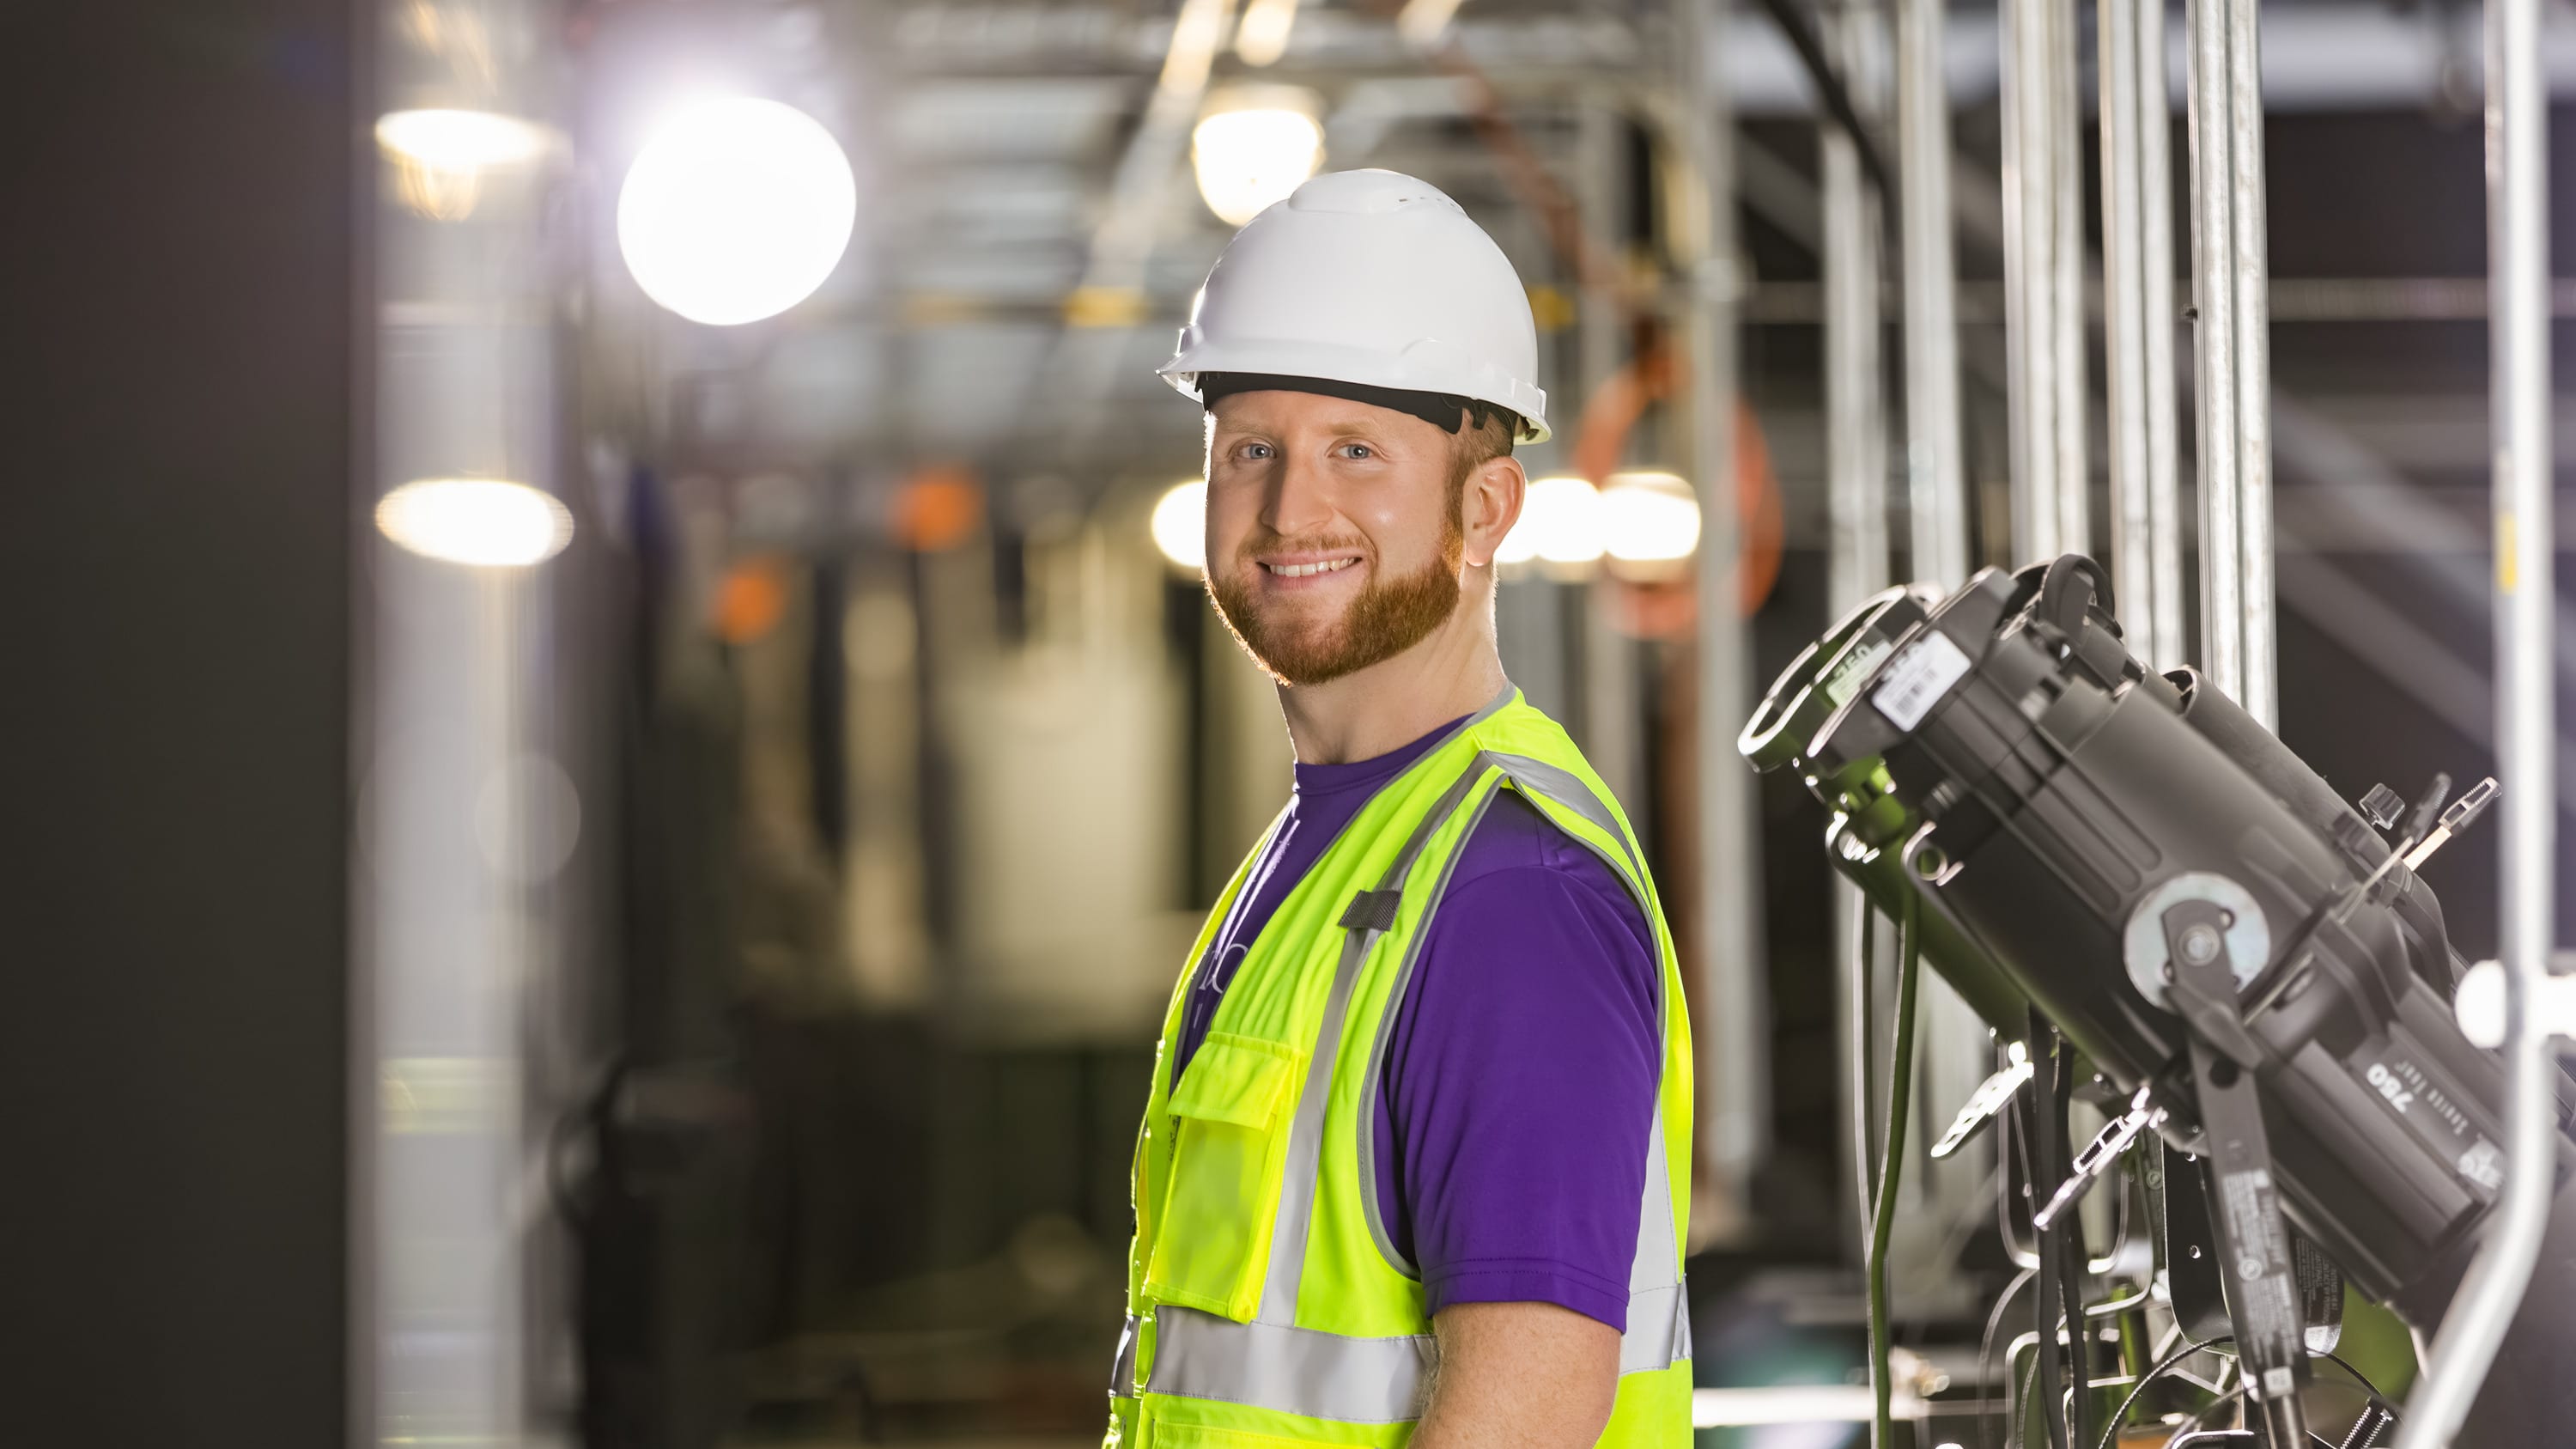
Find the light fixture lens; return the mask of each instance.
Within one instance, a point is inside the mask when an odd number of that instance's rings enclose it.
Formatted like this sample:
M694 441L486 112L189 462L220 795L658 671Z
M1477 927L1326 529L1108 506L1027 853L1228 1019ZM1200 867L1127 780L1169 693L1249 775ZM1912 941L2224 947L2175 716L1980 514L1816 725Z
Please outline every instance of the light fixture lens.
M1193 135L1192 160L1199 189L1209 209L1230 225L1241 226L1272 204L1284 199L1319 169L1323 153L1323 133L1301 91L1280 87L1263 87L1221 102L1199 121Z
M380 146L398 158L443 172L471 172L530 161L545 149L546 134L539 126L511 116L465 109L423 108L391 112L377 119L375 134Z
M1607 553L1616 560L1632 563L1666 563L1690 558L1696 550L1701 526L1700 508L1689 484L1674 473L1657 471L1637 471L1612 474L1602 492L1603 540Z
M854 227L856 196L853 172L840 146L818 121L784 104L754 97L703 102L672 117L645 145L626 175L618 201L617 232L623 259L642 290L658 304L688 319L711 325L739 325L779 314L813 294L837 267Z
M1523 563L1535 559L1559 565L1582 565L1596 562L1605 550L1602 496L1586 478L1553 475L1530 483L1520 516L1495 557L1502 563Z
M378 528L392 543L423 557L460 564L491 567L527 567L561 552L573 535L573 519L562 503L542 490L519 483L493 479L441 478L412 481L393 489L381 499L374 514Z
M1196 572L1204 570L1204 550L1206 483L1193 479L1174 485L1159 499L1150 517L1150 531L1157 547L1175 568Z

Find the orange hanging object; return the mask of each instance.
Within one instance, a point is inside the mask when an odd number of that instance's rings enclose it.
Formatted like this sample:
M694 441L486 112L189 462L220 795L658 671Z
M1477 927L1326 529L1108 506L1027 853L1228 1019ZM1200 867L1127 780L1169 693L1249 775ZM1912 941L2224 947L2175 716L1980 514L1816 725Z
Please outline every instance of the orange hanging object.
M957 547L973 535L983 516L983 492L974 472L958 464L936 464L923 467L906 480L895 497L891 521L894 537L906 547L923 552L939 552Z
M714 595L713 620L718 636L727 644L747 645L769 634L784 617L787 599L787 581L780 561L771 556L756 556L737 561L722 578Z
M1575 472L1601 487L1617 468L1629 437L1651 402L1676 395L1688 378L1679 358L1658 343L1646 347L1592 392L1579 415L1570 458ZM1733 468L1741 544L1737 573L1740 584L1738 608L1749 617L1776 586L1785 539L1782 499L1759 418L1739 397L1736 403ZM1660 637L1685 630L1696 613L1686 585L1637 585L1632 589L1627 612L1640 635Z

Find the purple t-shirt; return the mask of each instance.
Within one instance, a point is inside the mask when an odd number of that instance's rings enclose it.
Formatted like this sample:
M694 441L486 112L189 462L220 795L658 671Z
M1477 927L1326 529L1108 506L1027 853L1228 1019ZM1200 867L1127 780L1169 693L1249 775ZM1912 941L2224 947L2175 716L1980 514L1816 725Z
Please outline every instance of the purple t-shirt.
M1502 790L1462 847L1388 1037L1374 1127L1377 1191L1395 1247L1417 1267L1434 1313L1453 1303L1535 1301L1559 1304L1623 1331L1660 1067L1659 958L1645 917L1612 870L1515 792ZM1247 949L1296 883L1377 790L1449 733L1454 723L1383 757L1344 765L1297 765L1291 805L1196 973L1175 1053L1174 1078L1187 1066Z

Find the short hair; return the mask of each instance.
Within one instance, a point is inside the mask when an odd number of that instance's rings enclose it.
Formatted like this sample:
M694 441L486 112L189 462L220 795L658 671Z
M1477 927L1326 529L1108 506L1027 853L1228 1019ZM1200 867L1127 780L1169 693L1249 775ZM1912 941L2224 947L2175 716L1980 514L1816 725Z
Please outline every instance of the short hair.
M1463 488L1465 481L1474 471L1493 459L1511 455L1520 420L1508 410L1479 402L1469 404L1464 424L1455 435L1452 478L1453 493Z

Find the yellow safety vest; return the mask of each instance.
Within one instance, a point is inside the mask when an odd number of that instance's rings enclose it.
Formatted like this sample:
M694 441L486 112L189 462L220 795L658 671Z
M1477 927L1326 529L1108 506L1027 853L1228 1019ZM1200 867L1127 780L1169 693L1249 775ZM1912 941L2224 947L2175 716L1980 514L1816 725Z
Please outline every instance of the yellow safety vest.
M1135 1160L1126 1328L1113 1372L1107 1449L1259 1449L1289 1445L1402 1446L1423 1409L1438 1354L1421 1281L1392 1245L1375 1189L1373 1112L1386 1037L1459 850L1500 789L1520 790L1555 826L1605 860L1638 900L1660 948L1662 1067L1614 1409L1600 1445L1676 1449L1690 1442L1690 1340L1679 1227L1688 1220L1692 1097L1689 1036L1676 958L1642 854L1616 802L1561 728L1514 693L1455 730L1380 789L1286 898L1250 948L1179 1083L1167 1078L1193 971L1186 968L1170 1002ZM1261 852L1257 848L1217 903L1189 959L1194 970Z

